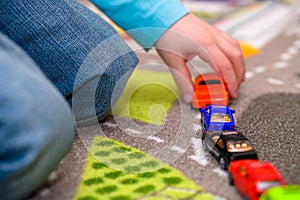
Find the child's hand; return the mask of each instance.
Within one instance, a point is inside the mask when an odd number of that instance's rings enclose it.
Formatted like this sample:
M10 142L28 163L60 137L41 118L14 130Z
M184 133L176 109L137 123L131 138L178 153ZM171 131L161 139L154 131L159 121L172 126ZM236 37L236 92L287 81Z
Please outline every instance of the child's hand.
M171 28L164 33L160 39L156 42L155 46L159 54L167 64L178 72L180 74L173 73L175 81L182 93L184 101L187 103L191 102L193 91L193 85L189 71L186 64L186 61L190 60L197 55L206 62L216 71L220 73L228 89L229 93L232 98L237 98L239 85L244 81L245 67L243 55L239 43L227 34L208 24L199 18L191 14L188 14L175 23Z

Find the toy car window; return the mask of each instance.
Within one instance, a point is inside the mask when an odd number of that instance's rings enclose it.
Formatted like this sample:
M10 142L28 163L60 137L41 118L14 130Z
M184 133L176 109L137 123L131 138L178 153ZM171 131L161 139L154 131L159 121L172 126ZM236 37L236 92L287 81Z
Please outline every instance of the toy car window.
M256 187L257 185L257 190L260 192L267 190L269 188L280 185L282 184L278 181L258 181Z
M216 135L212 137L212 139L216 144L217 142L220 137L219 135Z
M212 114L211 118L211 122L231 122L231 119L229 115L227 114L215 113L217 114Z
M236 131L223 131L222 134L225 135L236 135L239 133Z
M218 80L202 80L204 81L200 81L199 84L200 85L209 85L216 84L220 84L222 83Z

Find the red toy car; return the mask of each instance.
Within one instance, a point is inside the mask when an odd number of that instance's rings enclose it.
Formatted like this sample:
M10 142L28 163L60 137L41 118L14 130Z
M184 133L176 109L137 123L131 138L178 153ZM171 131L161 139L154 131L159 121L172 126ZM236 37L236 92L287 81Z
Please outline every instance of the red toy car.
M224 83L222 79L218 74L214 73L207 73L205 74L201 74L196 78L194 86L194 92L192 100L192 106L195 108L201 108L205 106L206 105L220 105L227 106L228 104L228 92Z
M276 169L270 162L265 162L257 160L241 160L237 161L232 161L229 166L230 179L230 183L235 185L235 186L241 195L244 199L254 200L258 200L259 197L263 192L272 187L280 185L285 185L286 183L279 172Z

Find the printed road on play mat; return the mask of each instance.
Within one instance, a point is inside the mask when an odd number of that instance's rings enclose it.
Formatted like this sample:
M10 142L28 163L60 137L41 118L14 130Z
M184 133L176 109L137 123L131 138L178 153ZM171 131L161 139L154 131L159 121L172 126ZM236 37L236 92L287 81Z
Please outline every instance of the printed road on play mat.
M241 199L235 188L229 185L227 173L220 168L216 160L202 149L200 137L200 116L198 111L192 110L190 106L182 103L178 96L178 92L169 72L164 68L162 62L154 51L147 53L137 51L141 61L126 89L127 96L123 96L113 111L113 115L98 125L80 128L72 150L49 177L47 183L30 198L35 199L114 199L118 197L125 199L137 199L188 198L193 197L197 199L201 197L237 200ZM299 20L292 24L276 38L261 50L260 54L246 59L246 80L241 87L239 99L230 101L231 108L236 110L235 118L238 129L250 139L257 151L260 159L271 161L281 173L289 184L300 184L300 151L298 147L300 139L300 33ZM200 65L201 73L208 69L199 60L190 65L193 76L197 74L194 66Z

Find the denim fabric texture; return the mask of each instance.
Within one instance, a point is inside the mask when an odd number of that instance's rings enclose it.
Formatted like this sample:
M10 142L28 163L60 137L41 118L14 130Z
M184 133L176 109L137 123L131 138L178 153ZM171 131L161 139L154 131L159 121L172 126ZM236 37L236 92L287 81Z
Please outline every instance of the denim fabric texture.
M124 42L115 30L98 16L75 1L65 0L45 0L41 1L35 0L16 0L12 1L4 0L0 2L0 123L0 199L22 199L36 189L70 149L74 136L74 116L77 125L85 125L107 116L113 103L112 96L119 97L127 80L134 69L138 61L134 53ZM73 106L73 114L69 106Z
M72 146L75 133L75 127L70 107L61 94L43 74L33 61L15 44L0 32L0 138L0 199L18 199L23 198L39 186L46 178Z
M116 85L116 83L125 73L132 72L137 63L137 59L135 55L128 46L124 43L119 35L111 26L98 16L80 4L75 1L67 0L63 1L49 0L17 0L13 1L1 1L1 17L0 28L3 32L24 49L68 100L71 105L74 90L79 93L80 88L84 85L84 89L90 88L94 88L95 81L98 80L97 88L93 91L85 92L81 92L90 95L84 97L81 104L77 98L76 103L84 106L79 109L76 109L75 116L78 125L88 123L97 116L100 120L107 116L111 107L111 95ZM88 98L98 104L90 106L85 106ZM90 63L86 66L81 69L83 63Z

